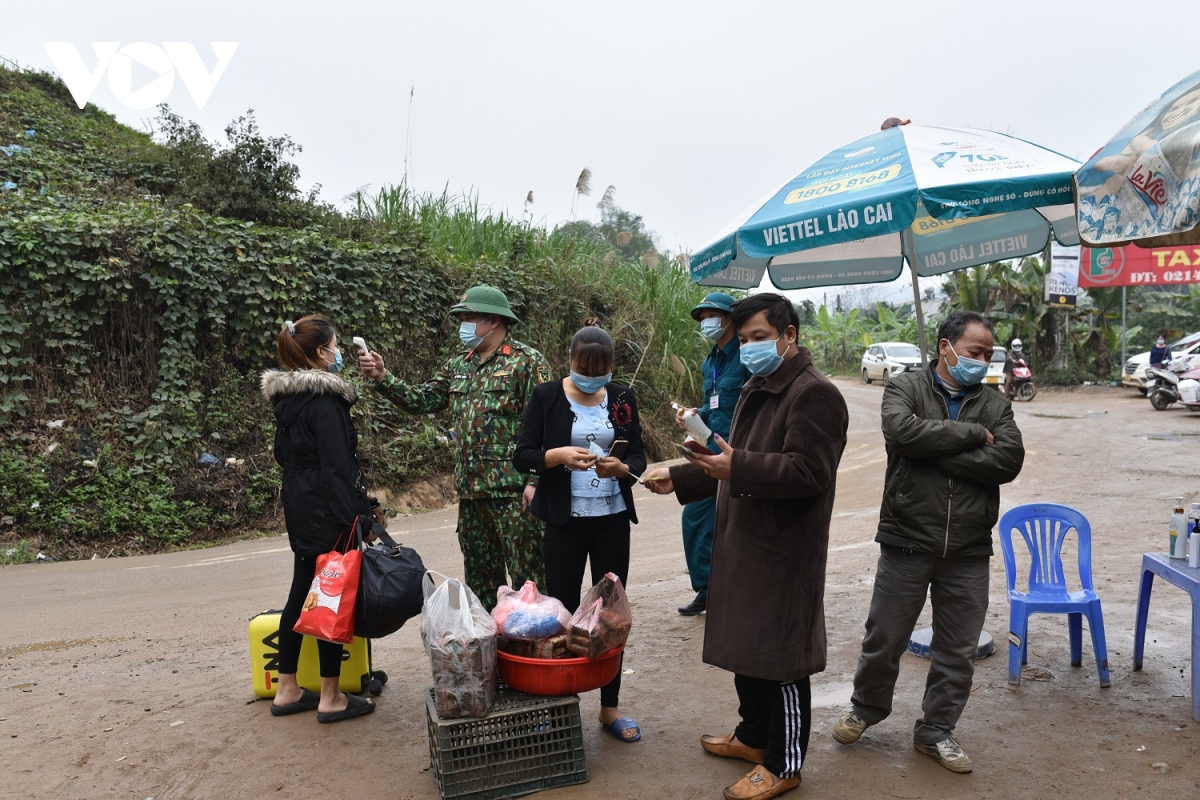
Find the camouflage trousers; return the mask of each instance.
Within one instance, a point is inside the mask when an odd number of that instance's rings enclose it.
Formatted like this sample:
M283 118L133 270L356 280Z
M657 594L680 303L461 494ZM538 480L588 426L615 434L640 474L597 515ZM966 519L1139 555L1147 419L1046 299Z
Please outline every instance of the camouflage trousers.
M460 500L458 516L458 540L463 554L466 583L489 611L496 605L497 588L505 583L518 589L527 580L533 580L543 592L545 587L545 567L543 553L544 528L542 524L523 510L520 494L509 497Z

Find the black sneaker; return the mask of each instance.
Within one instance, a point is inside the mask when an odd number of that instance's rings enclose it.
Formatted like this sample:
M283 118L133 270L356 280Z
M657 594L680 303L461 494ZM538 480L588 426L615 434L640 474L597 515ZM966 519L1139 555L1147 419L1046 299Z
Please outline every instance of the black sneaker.
M706 613L707 601L707 595L698 593L694 600L690 603L677 609L678 613L685 616L694 616Z

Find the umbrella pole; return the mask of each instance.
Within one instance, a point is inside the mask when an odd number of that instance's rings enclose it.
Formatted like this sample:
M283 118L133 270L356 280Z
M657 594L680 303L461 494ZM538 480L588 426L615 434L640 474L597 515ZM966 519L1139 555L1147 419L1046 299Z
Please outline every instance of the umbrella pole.
M914 309L917 320L919 342L921 351L923 369L927 371L929 366L928 360L926 336L923 311L921 301L918 277L915 267L911 261L909 263L912 279L912 284L914 299Z
M1127 309L1126 298L1127 287L1123 286L1122 289L1122 345L1121 372L1123 375L1127 358L1126 354L1127 342L1126 309Z

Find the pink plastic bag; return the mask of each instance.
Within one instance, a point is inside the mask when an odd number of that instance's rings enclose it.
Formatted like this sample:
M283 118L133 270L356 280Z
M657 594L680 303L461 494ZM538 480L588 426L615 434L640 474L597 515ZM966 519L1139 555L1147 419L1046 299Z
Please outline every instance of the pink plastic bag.
M519 592L507 586L500 586L497 591L497 604L492 613L492 617L501 636L508 640L535 641L564 633L570 621L570 615L559 600L540 594L532 581L527 581Z
M626 643L632 625L632 612L625 590L619 578L614 573L607 573L586 595L579 608L570 619L567 646L575 655L594 659Z

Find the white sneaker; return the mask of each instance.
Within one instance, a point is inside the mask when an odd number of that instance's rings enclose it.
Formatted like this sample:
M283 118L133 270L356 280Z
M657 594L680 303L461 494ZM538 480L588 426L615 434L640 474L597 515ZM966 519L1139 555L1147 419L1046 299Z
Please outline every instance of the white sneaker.
M955 773L969 773L974 769L971 761L954 738L950 738L932 745L925 745L914 741L914 750L929 755L935 759L945 768Z
M853 711L840 717L835 723L833 730L833 739L842 744L851 744L858 741L870 724L858 717Z

